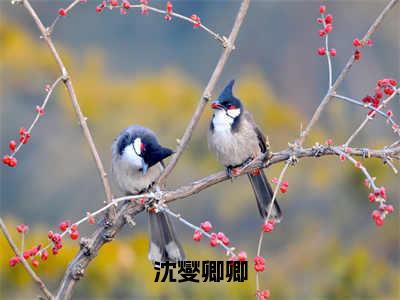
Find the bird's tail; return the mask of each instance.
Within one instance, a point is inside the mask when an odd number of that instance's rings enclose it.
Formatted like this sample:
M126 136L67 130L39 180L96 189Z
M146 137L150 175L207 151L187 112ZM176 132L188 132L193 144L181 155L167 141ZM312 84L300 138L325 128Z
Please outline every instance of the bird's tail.
M149 212L149 227L150 241L148 257L152 263L169 261L174 262L181 261L185 260L185 256L182 248L178 240L171 220L169 215L161 211L156 213L154 212Z
M257 202L257 204L260 214L263 218L266 218L268 214L273 196L273 191L267 179L265 174L262 169L258 169L254 172L248 174L248 177L252 186ZM281 220L282 213L276 198L271 213L271 218L278 222Z

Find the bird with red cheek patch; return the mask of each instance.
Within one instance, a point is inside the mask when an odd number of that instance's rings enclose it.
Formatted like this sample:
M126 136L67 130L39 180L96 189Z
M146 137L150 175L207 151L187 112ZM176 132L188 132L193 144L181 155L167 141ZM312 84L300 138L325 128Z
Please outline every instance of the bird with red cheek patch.
M214 111L210 124L208 135L208 141L209 149L215 154L218 161L226 168L228 177L231 177L237 173L235 170L239 169L260 155L264 155L268 156L268 149L265 138L262 132L256 124L252 116L243 106L241 101L233 95L232 89L235 81L231 80L216 100L212 102L211 107ZM273 196L273 191L265 175L264 171L260 169L259 171L249 173L248 177L254 192L260 214L263 219L267 217ZM271 217L279 222L281 218L281 210L276 200L273 205Z

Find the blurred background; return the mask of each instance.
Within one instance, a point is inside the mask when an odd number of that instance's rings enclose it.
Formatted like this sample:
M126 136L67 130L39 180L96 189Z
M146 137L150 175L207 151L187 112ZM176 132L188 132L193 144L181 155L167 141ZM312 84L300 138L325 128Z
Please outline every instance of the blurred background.
M206 33L174 18L167 24L163 16L153 13L143 17L137 9L121 16L118 10L96 13L95 8L101 1L89 1L77 7L57 24L53 37L70 73L80 102L104 163L110 169L110 144L121 129L132 124L141 124L157 131L161 144L173 148L188 123L221 52L221 46ZM263 254L267 259L266 271L261 278L261 287L270 289L274 299L400 299L399 179L377 159L363 162L377 179L378 186L384 185L397 211L386 220L383 228L376 228L370 216L375 206L370 204L361 173L348 162L341 163L336 157L304 159L287 172L288 192L279 196L285 219L264 241ZM316 20L320 3L315 1L253 1L239 35L235 50L229 60L213 96L217 95L228 79L237 78L235 90L270 140L272 151L282 150L298 136L301 124L305 125L327 90L328 75L326 58L317 56L316 51L322 44ZM48 229L56 230L60 221L67 219L76 220L101 206L104 199L103 189L87 144L82 135L64 86L60 85L51 99L44 116L33 131L31 140L18 154L18 168L1 167L1 213L16 239L15 225L23 222L31 227L26 246L46 242ZM180 284L154 283L155 273L147 259L147 220L141 215L134 230L126 227L116 241L104 247L78 284L74 299L245 299L255 297L255 276L251 263L247 283ZM1 153L7 153L9 140L18 138L18 128L29 125L35 116L35 106L44 101L44 87L59 77L59 71L49 51L39 37L37 28L24 8L3 0L0 3ZM196 224L207 220L230 237L232 245L254 257L261 224L251 189L246 178L242 177L213 187L197 195L171 204L171 208ZM362 51L362 59L353 68L338 92L358 100L372 92L378 79L389 77L399 79L399 29L400 11L398 6L390 14L373 38L375 45ZM361 38L388 1L328 1L327 7L334 19L329 44L338 51L333 63L334 79L353 51L352 39ZM211 111L207 108L188 148L168 182L168 190L222 169L207 149L206 136ZM365 117L366 111L337 100L330 103L306 144L310 145L331 138L338 144L343 143ZM223 35L228 35L239 7L240 1L173 1L174 10L188 16L198 14L205 25ZM0 241L0 299L30 299L39 293L21 265L12 269L8 267L8 260L12 254L2 235ZM70 260L79 249L77 243L67 243L61 253L39 266L38 273L55 290ZM223 251L209 247L205 240L198 244L192 240L193 232L181 224L176 224L188 258L192 260L225 260ZM396 137L381 118L369 123L352 145L380 148L393 142ZM51 23L60 7L66 7L69 1L31 1L46 25ZM276 165L267 170L269 178L277 177L283 165ZM391 106L399 123L400 104L397 98ZM90 233L94 228L87 224L80 229L83 235ZM151 5L164 9L166 2L151 0Z

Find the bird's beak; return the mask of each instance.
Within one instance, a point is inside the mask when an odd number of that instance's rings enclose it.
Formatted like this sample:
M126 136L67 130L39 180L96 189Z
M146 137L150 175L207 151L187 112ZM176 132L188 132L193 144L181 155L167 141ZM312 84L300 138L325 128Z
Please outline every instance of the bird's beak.
M143 158L142 160L142 175L144 176L146 173L148 169L148 165L144 160Z
M218 100L216 100L212 102L211 107L213 109L223 109L223 107Z

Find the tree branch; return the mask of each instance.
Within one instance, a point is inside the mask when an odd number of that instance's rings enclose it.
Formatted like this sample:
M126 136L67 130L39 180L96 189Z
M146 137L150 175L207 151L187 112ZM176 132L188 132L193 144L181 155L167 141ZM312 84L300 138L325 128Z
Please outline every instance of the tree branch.
M208 101L211 97L212 93L219 78L230 55L234 48L234 44L238 35L240 28L245 17L249 6L250 0L243 0L242 2L231 32L228 39L226 47L223 51L219 60L204 91L195 111L182 137L179 141L176 153L174 154L158 180L158 184L161 185L166 179L176 165L180 157L185 149L191 138L194 130L200 119L202 113Z
M110 185L102 162L99 155L91 133L86 121L87 119L83 114L78 101L72 82L65 66L55 47L50 36L50 33L45 27L38 16L35 11L30 4L28 0L23 0L23 4L24 6L32 17L36 24L51 52L60 68L63 77L63 81L66 87L69 94L70 98L84 135L89 145L92 155L94 159L100 176L102 181L104 190L106 197L106 203L110 203L112 199L112 195ZM111 206L110 212L114 215L114 210Z
M22 254L23 249L22 248L20 253L10 234L9 233L7 228L1 217L0 218L0 227L8 243L14 252L16 256L18 256L24 267L25 268L32 279L38 286L41 290L47 299L51 300L55 298L54 297L50 291L48 289L45 284L38 275L37 275L24 258Z

